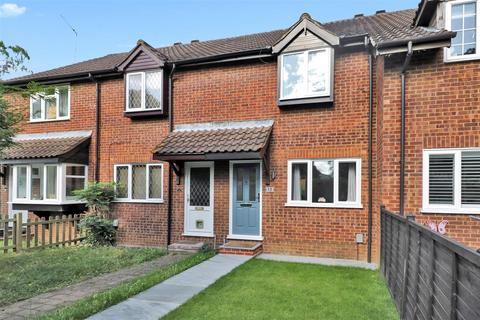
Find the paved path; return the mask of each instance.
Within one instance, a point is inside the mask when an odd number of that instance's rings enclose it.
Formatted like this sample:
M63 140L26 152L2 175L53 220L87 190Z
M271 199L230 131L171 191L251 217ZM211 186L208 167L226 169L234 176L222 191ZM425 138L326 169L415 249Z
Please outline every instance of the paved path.
M247 256L225 255L220 254L169 279L139 294L105 310L89 318L92 320L120 320L125 319L134 320L138 319L140 320L158 319L179 306L195 295L238 266L248 261L251 257Z
M74 285L39 295L29 299L4 307L0 307L0 320L8 319L9 320L24 320L75 302L92 294L106 290L117 286L121 283L140 276L144 275L164 266L178 261L183 259L188 256L184 254L169 254L158 259L111 273L96 277Z

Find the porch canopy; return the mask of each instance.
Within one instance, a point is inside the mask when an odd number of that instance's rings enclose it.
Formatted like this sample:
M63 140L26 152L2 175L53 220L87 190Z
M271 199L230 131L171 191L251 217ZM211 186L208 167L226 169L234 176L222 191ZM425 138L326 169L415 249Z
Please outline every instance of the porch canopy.
M0 164L5 165L33 163L67 163L88 164L88 149L90 142L91 131L72 131L68 132L41 133L31 134L20 134L14 137L16 144L6 149L1 156Z
M202 161L260 159L263 161L268 183L269 162L268 148L273 125L273 120L259 120L257 121L245 121L213 123L205 123L182 125L176 126L175 130L168 135L154 151L154 159L170 162L177 176L182 176L182 163L186 161Z

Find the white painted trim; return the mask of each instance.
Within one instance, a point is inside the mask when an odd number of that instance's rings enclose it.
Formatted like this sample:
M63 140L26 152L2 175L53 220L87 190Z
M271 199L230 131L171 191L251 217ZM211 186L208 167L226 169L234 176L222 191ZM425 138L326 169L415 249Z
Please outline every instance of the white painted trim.
M214 173L214 161L198 161L196 162L185 162L185 175L184 202L184 235L200 237L204 236L207 237L213 237L215 233L215 220L214 209L215 205L214 194ZM211 212L212 226L212 230L208 232L193 232L187 230L187 216L189 212L189 201L190 177L190 168L210 168L210 202Z
M43 95L42 97L40 92L34 97L36 95L30 95L29 122L31 123L60 121L70 120L71 108L71 90L70 85L66 84L67 85L57 85L55 88L55 93L50 95ZM68 115L60 117L59 112L59 100L60 102L58 90L60 88L68 88L68 100L67 109ZM55 119L46 119L45 99L50 97L55 97L56 103L56 114ZM41 118L35 119L32 118L33 112L33 100L38 100L36 99L40 99L41 107Z
M331 74L332 66L332 52L330 47L326 47L322 48L319 48L302 51L284 53L280 55L280 91L280 96L279 100L284 101L295 99L307 98L320 97L327 97L331 95L331 84L332 72ZM305 90L304 94L297 95L288 97L284 97L283 83L284 69L283 65L285 56L294 55L298 55L303 53L304 57L304 62L305 70L302 70L304 81L303 85ZM328 61L328 65L326 73L327 77L326 82L326 88L325 92L317 93L308 93L308 54L311 52L315 52L317 51L324 51Z
M144 71L134 72L127 73L125 78L126 82L125 105L125 111L128 112L153 111L156 110L163 110L163 104L164 100L163 95L164 94L163 89L163 69L154 69L152 70L148 70ZM152 73L156 73L160 73L160 86L161 90L160 99L160 108L146 108L145 103L146 105L146 74ZM141 104L140 108L130 108L129 103L129 89L130 83L129 78L135 75L141 75Z
M263 240L263 164L261 160L230 160L229 163L229 234L228 239L252 240ZM243 235L239 235L233 234L233 165L242 163L259 163L259 174L260 178L259 187L259 191L260 195L259 200L259 236Z
M480 214L480 206L462 205L461 200L461 158L462 152L470 151L473 152L480 152L480 148L445 148L441 149L423 149L422 178L422 207L421 212L424 213L453 214ZM443 155L442 154L455 156L454 157L454 204L452 205L429 204L429 156L432 155Z
M184 124L180 124L175 126L175 131L195 131L208 130L229 129L233 129L252 128L272 126L274 124L274 120L248 120L244 121L236 121L216 122L200 123Z
M362 162L361 158L328 158L323 159L300 159L288 160L287 169L287 201L285 204L286 207L303 207L326 208L342 208L359 209L363 208L361 191L362 175ZM313 181L312 177L313 171L313 161L331 160L334 164L334 178L333 203L316 203L312 201L312 193ZM345 162L356 162L356 202L339 201L338 198L338 172L339 164ZM291 179L292 169L292 164L296 163L302 163L307 164L307 200L300 201L291 199L292 191Z
M25 141L43 139L59 139L63 138L82 137L89 137L93 134L91 130L86 130L84 131L74 131L52 132L37 133L29 134L18 134L14 136L13 141Z
M447 30L451 30L451 16L452 6L455 5L470 3L476 3L476 54L467 55L455 56L450 56L450 48L444 48L444 62L447 63L467 61L480 59L480 42L479 38L480 24L480 8L479 3L475 0L457 0L453 1L449 1L445 3L445 27Z

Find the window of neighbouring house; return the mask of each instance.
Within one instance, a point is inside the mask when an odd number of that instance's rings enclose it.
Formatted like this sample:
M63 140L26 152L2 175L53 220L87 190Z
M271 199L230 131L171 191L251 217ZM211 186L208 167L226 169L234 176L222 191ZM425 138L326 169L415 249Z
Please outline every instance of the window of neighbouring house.
M360 181L361 159L310 159L308 160L291 160L288 164L288 198L287 205L330 207L357 207L361 206L360 190Z
M70 90L69 86L60 86L55 88L53 93L51 94L38 93L30 97L30 121L35 122L41 121L62 120L69 119L70 113Z
M70 164L32 164L30 165L17 165L13 166L13 177L12 181L13 199L14 203L18 202L25 203L31 202L40 203L44 202L49 203L62 203L66 201L78 201L72 191L86 188L88 167L84 165Z
M332 67L331 48L324 48L320 49L312 50L307 51L281 54L281 64L280 99L282 100L330 96L331 92L331 71Z
M460 149L443 149L441 150L424 150L423 188L423 210L427 212L450 213L480 213L480 149L476 150Z
M128 73L126 76L126 111L137 111L162 110L162 99L163 71L152 71Z
M477 1L470 1L459 0L457 1L451 1L446 3L446 28L457 33L456 35L452 40L450 48L446 48L446 60L462 60L475 58L479 57L477 35L479 27L479 15Z
M127 164L123 165L115 165L114 176L116 191L116 199L119 201L162 202L163 198L163 168L162 164Z

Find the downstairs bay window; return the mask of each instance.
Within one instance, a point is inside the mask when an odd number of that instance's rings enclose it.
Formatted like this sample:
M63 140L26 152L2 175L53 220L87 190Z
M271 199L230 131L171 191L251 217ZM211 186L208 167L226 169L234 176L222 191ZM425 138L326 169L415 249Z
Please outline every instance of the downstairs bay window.
M313 160L292 160L288 162L288 197L287 205L296 206L321 207L337 207L356 208L361 207L361 159L323 159Z
M425 150L423 156L423 211L429 213L447 213L480 214L480 149L440 149L436 150Z
M116 190L116 200L124 202L155 202L159 203L163 202L163 164L122 164L114 166L114 178Z
M87 183L87 166L75 164L29 164L27 165L16 165L12 166L12 203L19 203L57 204L74 202L78 202L76 198L73 194L74 190L85 188Z

